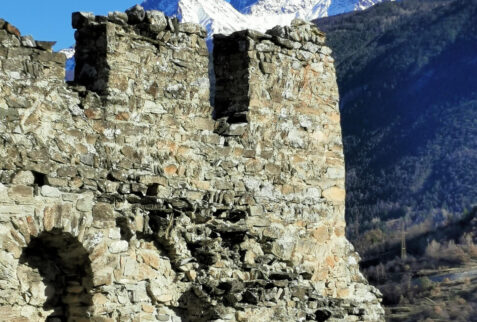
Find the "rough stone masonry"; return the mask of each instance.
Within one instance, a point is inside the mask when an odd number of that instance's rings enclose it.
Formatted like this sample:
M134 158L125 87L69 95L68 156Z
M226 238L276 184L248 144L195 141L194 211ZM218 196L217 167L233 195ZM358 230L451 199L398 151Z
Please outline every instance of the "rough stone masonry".
M64 83L65 55L51 51L52 44L24 37L10 24L0 19L0 321L383 321L378 291L359 273L358 255L345 237L344 204L344 168L337 89L332 57L321 32L311 24L296 19L290 27L276 27L264 34L250 30L214 37L215 105L210 104L209 56L203 28L137 6L125 12L111 12L107 17L84 13L73 13L76 43L75 82Z

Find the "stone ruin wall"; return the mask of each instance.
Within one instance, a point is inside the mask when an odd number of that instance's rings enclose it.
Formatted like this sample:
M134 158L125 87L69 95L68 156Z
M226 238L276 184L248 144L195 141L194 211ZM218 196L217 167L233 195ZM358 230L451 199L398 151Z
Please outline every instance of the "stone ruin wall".
M179 22L153 10L145 14L139 6L126 13L115 12L105 17L82 13L73 14L76 42L76 81L65 84L65 55L51 52L51 44L24 37L11 25L0 19L0 321L54 321L54 317L67 321L376 321L384 319L378 291L367 283L359 271L357 255L345 237L344 204L344 168L337 89L332 57L324 42L324 35L311 24L296 20L291 27L277 27L264 34L249 30L215 38L214 58L216 79L215 108L210 105L209 55L205 41L206 31L197 25Z

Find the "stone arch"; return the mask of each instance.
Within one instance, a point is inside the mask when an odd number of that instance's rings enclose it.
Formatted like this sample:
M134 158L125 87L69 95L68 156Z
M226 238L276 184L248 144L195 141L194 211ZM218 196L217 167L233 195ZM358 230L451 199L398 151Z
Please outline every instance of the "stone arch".
M37 306L39 310L47 314L46 321L87 321L92 304L93 276L88 252L75 236L58 228L48 231L44 231L32 238L21 254L19 263L21 264L23 273L21 284L24 297L30 296L29 305Z

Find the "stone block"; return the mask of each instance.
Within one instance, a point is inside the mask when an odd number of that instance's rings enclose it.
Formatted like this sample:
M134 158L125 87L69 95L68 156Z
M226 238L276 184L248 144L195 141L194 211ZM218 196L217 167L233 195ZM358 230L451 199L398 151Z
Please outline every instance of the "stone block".
M326 199L334 203L344 203L345 199L345 190L341 188L336 187L332 187L327 189L322 192L322 196Z
M128 17L128 22L131 24L137 24L141 22L145 19L146 15L146 13L143 7L139 5L136 5L126 10L126 13Z
M96 203L93 207L92 212L94 220L101 221L108 221L114 219L113 210L113 208L111 204L105 203L99 202L101 203Z
M10 305L1 305L0 308L0 321L28 322L31 320L27 317L22 316L22 309L20 308L13 307Z
M13 184L26 185L33 185L35 178L32 172L30 171L21 171L17 173L16 173L12 181Z
M150 282L148 286L148 290L154 300L160 303L168 303L174 299L174 290L171 286L172 281L168 280L163 277L158 277Z
M154 10L149 10L151 11L146 11L146 20L150 25L151 23L151 28L154 32L158 33L166 29L167 25L167 20L163 12L158 11Z
M7 22L4 28L7 32L18 37L21 37L21 34L19 30L14 26Z
M53 46L56 44L56 41L36 41L36 44L37 48L48 51L51 51Z
M92 22L95 18L94 14L90 12L73 12L72 15L72 27L75 29L79 29Z
M56 204L51 206L46 206L43 211L43 226L46 231L50 231L54 228L64 228L63 225L72 216L71 212L72 208L71 204Z
M77 201L76 205L76 209L82 212L87 212L92 211L93 205L93 196L91 195L82 195Z
M51 186L45 185L41 187L41 195L45 197L55 198L59 198L61 195L61 193L59 189Z
M32 36L29 35L21 37L21 42L22 46L34 48L37 46L35 41Z
M115 241L111 243L109 247L109 251L113 254L115 254L125 252L128 250L129 245L127 241L121 240L119 241Z
M115 12L109 12L108 15L108 20L115 23L123 24L127 24L128 20L128 16L126 13L117 11L113 11Z
M93 285L96 287L104 285L111 285L113 281L113 269L110 267L105 267L95 272L93 279Z
M323 226L316 228L312 233L313 237L320 243L324 243L330 239L330 236L328 231L328 227L324 226Z
M12 199L18 201L24 201L31 200L33 197L33 187L24 185L14 185L8 188L8 196Z
M150 266L158 270L161 268L161 264L162 260L160 258L159 254L154 250L142 250L139 254L145 264Z
M69 182L68 180L64 178L60 178L49 176L46 177L46 182L49 186L58 187L67 187Z

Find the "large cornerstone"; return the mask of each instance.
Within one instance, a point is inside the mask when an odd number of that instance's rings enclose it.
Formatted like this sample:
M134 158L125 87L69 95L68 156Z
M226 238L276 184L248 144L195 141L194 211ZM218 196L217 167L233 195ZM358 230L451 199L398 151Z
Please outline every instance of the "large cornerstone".
M276 27L264 34L250 30L215 36L213 58L209 55L204 28L136 7L124 13L114 12L105 17L86 13L73 13L73 26L76 30L75 81L65 83L65 55L51 51L51 44L23 37L14 26L0 19L0 321L380 321L385 319L378 290L368 284L358 269L359 257L345 237L345 174L336 81L331 50L324 45L324 34L311 24L296 19L290 27Z

